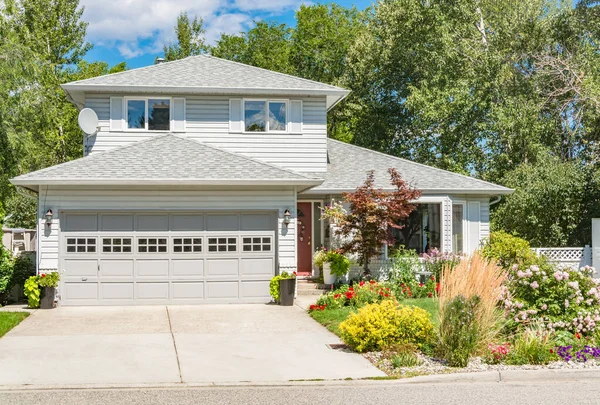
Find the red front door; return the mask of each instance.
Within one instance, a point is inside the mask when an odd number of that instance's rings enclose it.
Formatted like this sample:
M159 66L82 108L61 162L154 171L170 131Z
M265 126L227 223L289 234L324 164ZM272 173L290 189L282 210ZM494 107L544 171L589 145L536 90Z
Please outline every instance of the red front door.
M298 213L297 218L297 242L298 252L297 273L301 276L312 276L312 204L309 202L302 202L297 204L297 209Z

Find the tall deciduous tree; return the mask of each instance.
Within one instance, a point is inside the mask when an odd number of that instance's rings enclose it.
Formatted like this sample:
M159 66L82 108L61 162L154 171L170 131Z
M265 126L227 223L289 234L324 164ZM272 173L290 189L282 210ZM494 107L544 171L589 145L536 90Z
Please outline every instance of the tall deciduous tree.
M201 54L207 50L204 37L205 31L202 18L196 16L192 19L188 16L187 12L181 12L177 19L177 23L175 27L175 33L177 38L177 42L167 44L163 47L164 57L166 61L171 61Z
M388 172L395 190L387 191L375 187L374 172L370 171L364 184L352 192L343 194L344 201L350 206L346 214L338 217L337 228L336 232L343 240L341 249L345 252L357 254L359 263L363 266L364 275L369 275L369 264L371 259L379 253L383 244L393 245L394 241L392 229L401 229L400 221L407 218L415 207L414 202L422 193L411 187L394 168L390 168Z

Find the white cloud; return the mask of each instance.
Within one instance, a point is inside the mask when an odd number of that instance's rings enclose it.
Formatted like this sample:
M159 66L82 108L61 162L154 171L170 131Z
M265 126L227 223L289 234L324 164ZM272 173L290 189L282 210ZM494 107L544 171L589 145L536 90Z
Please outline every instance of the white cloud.
M174 27L177 17L181 11L187 11L190 16L197 15L204 19L207 42L214 43L221 33L236 34L251 27L255 15L261 13L280 14L296 8L304 2L300 0L138 0L123 0L113 1L81 0L80 4L85 7L83 18L88 24L88 40L93 43L116 47L124 58L131 58L150 53L160 53L163 44L174 39Z

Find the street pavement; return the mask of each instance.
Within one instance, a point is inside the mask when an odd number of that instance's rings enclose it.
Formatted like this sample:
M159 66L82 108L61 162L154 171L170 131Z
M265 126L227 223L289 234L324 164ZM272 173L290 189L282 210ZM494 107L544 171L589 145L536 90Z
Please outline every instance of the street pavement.
M600 404L600 383L590 379L583 381L560 380L519 382L433 382L407 383L403 381L353 381L334 383L299 383L287 386L232 386L204 387L183 386L178 388L87 389L55 390L0 391L0 404L5 405L33 405L37 404L86 405L125 404L132 405L169 404L185 405L192 404L246 405L269 404L322 405L352 404L403 405L455 404L500 405L525 404L539 405L560 404Z

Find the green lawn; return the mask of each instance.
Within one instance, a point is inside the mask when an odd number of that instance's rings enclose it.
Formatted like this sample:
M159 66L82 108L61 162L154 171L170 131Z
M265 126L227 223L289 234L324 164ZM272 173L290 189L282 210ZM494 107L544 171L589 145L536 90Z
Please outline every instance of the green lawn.
M344 307L339 309L329 309L322 311L311 311L310 316L329 330L339 336L339 332L338 328L340 323L344 321L350 314L356 311L353 307ZM410 305L418 307L428 311L431 315L432 322L436 325L438 321L437 316L438 308L438 304L436 300L429 298L419 298L415 299L407 299L400 302L401 305Z
M5 334L20 323L20 322L30 315L26 312L0 312L0 337L4 336Z

